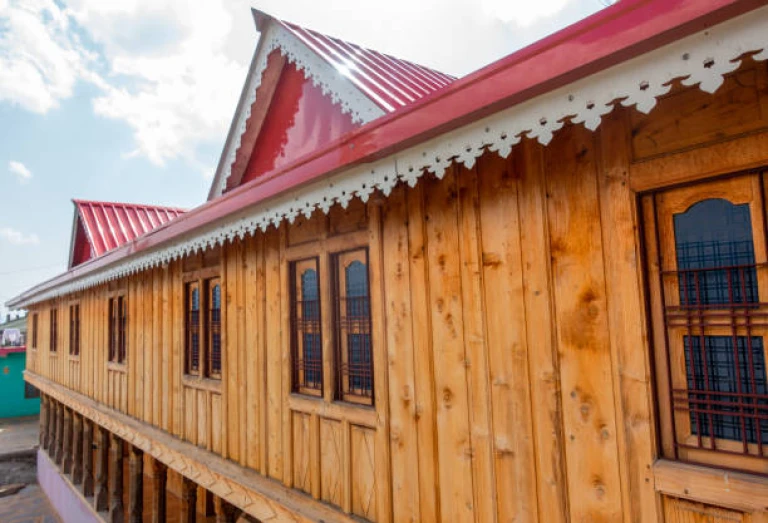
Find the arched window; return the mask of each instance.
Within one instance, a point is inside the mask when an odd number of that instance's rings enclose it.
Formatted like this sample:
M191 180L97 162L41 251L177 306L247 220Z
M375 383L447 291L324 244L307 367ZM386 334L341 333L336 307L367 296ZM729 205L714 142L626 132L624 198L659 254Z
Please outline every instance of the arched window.
M187 374L198 374L200 366L200 293L198 281L194 281L186 284L187 319L185 357L185 370Z
M318 260L314 258L291 263L291 271L293 284L291 290L291 315L292 327L291 331L292 355L293 391L315 395L321 395L323 379L322 370L322 345L321 316L318 271Z
M373 396L373 373L367 249L361 249L333 255L334 275L334 296L336 320L334 337L336 349L336 365L337 399L372 404Z

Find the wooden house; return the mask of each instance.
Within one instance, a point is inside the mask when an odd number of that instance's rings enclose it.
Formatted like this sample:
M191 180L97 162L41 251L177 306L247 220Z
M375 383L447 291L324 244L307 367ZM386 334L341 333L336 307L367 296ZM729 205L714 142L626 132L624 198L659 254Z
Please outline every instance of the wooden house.
M40 466L97 518L165 521L172 509L185 521L200 520L434 522L768 522L768 342L768 217L768 5L752 0L626 0L459 80L255 12L261 37L206 204L14 298L9 305L29 308L39 343L29 352L26 379L43 393ZM68 323L50 324L78 305L79 355L67 355Z

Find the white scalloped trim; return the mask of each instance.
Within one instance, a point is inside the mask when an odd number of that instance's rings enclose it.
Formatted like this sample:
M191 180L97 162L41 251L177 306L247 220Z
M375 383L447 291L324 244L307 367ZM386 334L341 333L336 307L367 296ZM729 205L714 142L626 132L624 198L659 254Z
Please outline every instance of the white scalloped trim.
M256 58L256 62L247 81L245 90L248 94L243 110L237 117L237 124L233 142L229 143L222 174L217 180L215 197L220 196L225 190L251 111L266 66L269 54L276 49L280 50L281 54L300 71L334 103L340 107L342 113L349 114L354 123L364 124L383 115L384 111L362 93L350 80L346 78L327 62L320 57L287 29L273 21L261 36L261 49Z
M599 126L602 116L610 112L616 99L645 113L654 107L658 97L668 92L670 79L685 78L684 85L695 85L712 94L723 82L723 76L739 67L743 53L755 52L755 60L768 60L768 6L725 23L493 115L372 164L357 166L332 177L259 203L248 209L152 252L137 256L69 283L45 291L20 304L22 306L78 291L164 264L193 253L265 230L271 225L278 226L286 219L291 223L300 213L308 217L318 208L325 213L337 202L345 208L354 196L366 201L375 189L389 194L398 181L403 180L413 188L426 171L441 178L451 162L456 161L470 168L487 149L506 157L524 133L546 145L567 119L593 130Z

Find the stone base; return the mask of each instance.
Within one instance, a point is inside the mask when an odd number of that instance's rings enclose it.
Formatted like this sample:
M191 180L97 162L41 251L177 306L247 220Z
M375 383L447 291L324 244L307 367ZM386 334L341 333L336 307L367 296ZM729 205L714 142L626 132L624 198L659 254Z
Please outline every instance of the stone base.
M37 477L39 485L45 493L63 523L103 523L103 519L93 508L86 498L82 494L69 480L66 476L62 475L59 469L43 450L38 450L37 457Z

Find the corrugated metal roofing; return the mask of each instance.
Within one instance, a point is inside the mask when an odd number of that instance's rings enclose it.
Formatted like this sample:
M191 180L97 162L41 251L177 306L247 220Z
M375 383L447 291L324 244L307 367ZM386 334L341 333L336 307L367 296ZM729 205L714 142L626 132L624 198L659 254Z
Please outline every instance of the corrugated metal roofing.
M456 78L450 75L378 52L283 21L276 20L341 73L348 78L373 101L388 113L408 105L452 83Z
M93 257L97 257L128 242L152 230L186 212L186 210L177 208L125 203L73 200L82 223L92 246Z

